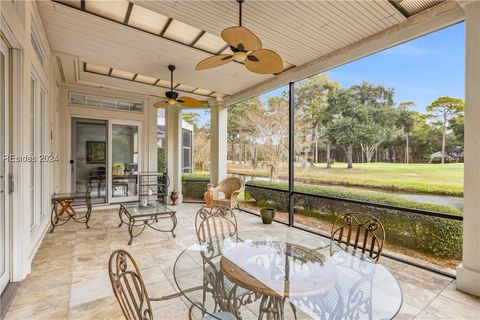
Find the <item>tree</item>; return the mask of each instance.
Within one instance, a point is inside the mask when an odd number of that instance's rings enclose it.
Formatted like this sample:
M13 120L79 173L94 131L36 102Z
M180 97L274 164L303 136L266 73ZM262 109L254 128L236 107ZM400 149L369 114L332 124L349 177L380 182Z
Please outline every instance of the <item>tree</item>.
M353 145L358 142L358 130L360 126L361 110L361 104L354 92L349 89L340 89L329 92L327 112L332 116L326 128L328 139L333 142L344 147L346 152L347 164L347 168L350 169L353 167Z
M195 130L199 127L200 118L200 115L196 112L190 112L182 111L181 116L184 121L190 124L194 127L194 131Z
M449 121L453 118L461 114L464 109L464 102L462 99L449 97L440 97L429 105L426 109L430 114L434 118L439 120L442 128L442 138L441 163L444 164L446 144L447 128Z
M353 93L358 105L360 106L359 111L360 123L359 130L357 133L360 146L362 151L365 155L365 160L369 163L381 144L392 138L394 126L394 122L396 115L393 106L394 89L390 88L386 88L382 85L377 85L364 81L360 84L351 86L350 91Z
M253 168L256 168L257 162L256 137L256 128L249 123L246 119L248 119L247 114L251 112L258 111L261 107L262 103L258 97L255 97L228 107L227 126L228 130L227 134L227 138L231 146L231 160L235 161L236 149L242 149L241 144L245 145L250 144L251 164Z
M415 119L413 115L413 112L409 109L415 106L414 102L408 101L399 104L397 122L403 133L405 137L405 145L404 162L409 163L410 156L409 153L410 148L409 145L409 136L413 128Z
M268 99L266 104L262 103L258 109L253 109L246 113L245 122L252 127L256 134L255 138L256 142L261 148L262 154L265 162L270 168L270 179L276 181L282 161L286 160L288 153L288 137L289 133L288 122L288 102L285 96L279 97L272 97Z
M313 144L312 161L317 164L319 157L319 152L318 152L321 133L329 119L329 116L326 111L328 102L328 96L329 92L338 89L339 85L335 82L329 80L327 75L319 74L300 82L295 90L296 96L296 107L295 120L296 132L301 137L300 141L306 141L305 137L310 136ZM330 143L326 140L327 154L327 167L330 167L329 155L330 151ZM296 146L298 151L303 146ZM296 139L296 144L299 144L299 139Z

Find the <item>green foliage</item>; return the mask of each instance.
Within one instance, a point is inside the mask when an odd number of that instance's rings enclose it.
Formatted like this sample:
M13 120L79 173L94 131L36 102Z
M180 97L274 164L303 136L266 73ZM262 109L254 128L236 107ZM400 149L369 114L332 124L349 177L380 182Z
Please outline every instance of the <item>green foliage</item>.
M166 159L165 148L157 146L157 169L159 173L167 172L166 171Z
M182 181L194 181L198 180L205 181L210 181L210 176L205 173L183 173L182 176Z
M404 247L431 254L439 257L451 259L460 259L462 250L462 221L456 221L390 209L377 208L371 206L348 203L344 201L301 195L296 195L296 210L297 214L313 217L328 222L333 222L339 215L349 213L366 213L374 215L381 221L385 228L387 245L391 244ZM442 206L419 203L375 195L371 191L363 194L357 192L333 190L327 187L300 185L294 189L299 192L366 201L385 203L406 207L416 207L427 210L442 211L450 213L461 214L458 210ZM246 184L245 195L245 200L256 200L256 205L263 207L274 206L279 210L288 211L288 195L286 183L271 183L264 181L251 181ZM263 189L255 186L266 186L281 189L277 191Z
M342 189L335 187L312 185L296 183L295 187L295 191L317 195L362 201L395 206L439 212L462 215L462 211L448 206L426 203L408 200L397 197L394 194L390 195L373 191L361 190ZM260 186L273 188L281 190L288 191L288 184L283 182L276 182L257 180L252 180L246 183L250 186Z
M118 169L122 168L122 164L120 163L113 163L112 166L113 169Z
M203 201L204 196L204 192L207 190L207 186L210 182L210 177L205 174L182 174L182 192L185 200L196 201Z

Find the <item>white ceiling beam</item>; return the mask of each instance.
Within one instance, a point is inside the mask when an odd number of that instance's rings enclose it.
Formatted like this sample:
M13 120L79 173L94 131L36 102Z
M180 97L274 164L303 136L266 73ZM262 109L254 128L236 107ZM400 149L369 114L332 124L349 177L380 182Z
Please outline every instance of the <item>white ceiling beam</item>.
M357 42L301 65L288 70L270 79L264 81L231 95L225 99L225 104L229 105L237 103L249 98L265 93L288 84L290 82L297 81L318 73L324 72L336 67L413 39L440 29L464 20L464 11L455 1L447 1L443 3L431 8L411 17L395 26L379 32Z

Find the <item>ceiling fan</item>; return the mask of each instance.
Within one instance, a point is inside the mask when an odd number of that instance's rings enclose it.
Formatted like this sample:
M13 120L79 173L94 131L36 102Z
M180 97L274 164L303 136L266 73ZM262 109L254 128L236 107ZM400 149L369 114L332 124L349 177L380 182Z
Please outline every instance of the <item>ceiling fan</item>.
M166 107L170 105L174 105L178 104L185 107L200 107L204 105L207 101L200 101L196 99L189 97L183 96L178 98L178 92L173 91L173 73L175 69L175 65L169 65L168 68L171 73L171 82L170 91L165 92L165 97L161 97L165 100L155 103L154 106L156 108Z
M262 44L259 38L250 30L242 26L242 3L246 0L236 0L239 5L239 26L228 28L222 31L221 36L226 43L230 46L233 54L221 54L207 58L198 63L196 67L197 71L208 69L220 66L233 61L243 63L248 70L255 73L264 74L275 74L283 71L283 61L279 54L270 49L262 49Z

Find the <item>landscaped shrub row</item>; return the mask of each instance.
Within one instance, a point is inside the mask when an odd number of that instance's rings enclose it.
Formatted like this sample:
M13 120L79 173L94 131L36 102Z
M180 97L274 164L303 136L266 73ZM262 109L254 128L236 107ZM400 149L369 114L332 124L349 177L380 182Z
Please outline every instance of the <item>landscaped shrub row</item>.
M460 259L462 250L462 222L438 217L434 217L397 210L379 208L372 206L348 203L344 201L296 194L295 199L297 214L313 217L324 221L333 222L339 214L352 213L367 213L379 218L385 228L387 243L393 244L432 254L443 258L454 259ZM329 187L305 185L297 185L294 189L298 192L387 204L398 206L449 213L460 214L461 211L445 206L428 204L405 200L391 196L378 195L374 192L366 191L335 190ZM288 201L287 184L283 183L263 181L251 181L246 184L245 200L255 200L258 206L275 206L278 210L287 211ZM274 188L285 191L277 191L261 188L259 186Z
M210 182L210 177L206 175L198 174L182 174L182 191L185 200L203 200L204 196L207 186Z

